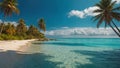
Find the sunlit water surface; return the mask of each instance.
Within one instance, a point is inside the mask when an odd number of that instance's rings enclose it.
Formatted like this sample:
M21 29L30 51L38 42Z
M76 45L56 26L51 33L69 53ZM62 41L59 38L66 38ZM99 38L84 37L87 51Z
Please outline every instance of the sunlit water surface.
M102 38L83 38L79 39L73 38L70 38L66 39L58 39L55 41L49 41L43 42L37 41L33 42L33 44L29 47L27 49L24 53L25 54L33 54L32 58L31 56L26 58L26 57L23 59L22 60L16 67L21 65L22 68L120 68L120 39L114 38L106 38L108 39Z

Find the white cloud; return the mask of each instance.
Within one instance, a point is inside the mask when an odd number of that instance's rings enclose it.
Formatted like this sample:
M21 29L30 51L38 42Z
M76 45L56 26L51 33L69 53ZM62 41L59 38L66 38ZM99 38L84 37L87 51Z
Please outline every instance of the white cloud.
M4 22L5 24L9 23L14 24L16 27L18 23L14 21L6 21ZM0 23L3 23L2 19L1 21L0 19Z
M99 9L97 6L92 6L94 7L89 7L85 9L80 11L81 10L71 10L69 13L68 17L70 17L75 16L80 18L84 18L88 16L94 16L98 14L99 13L93 13L94 10ZM120 4L120 0L111 0L113 1L117 1L116 5L117 4Z
M76 36L74 35L79 36L116 36L116 35L111 28L105 28L107 29L103 28L98 28L100 29L96 28L91 28L93 27L85 28L86 27L82 28L76 27L77 28L73 28L61 29L48 31L47 30L46 35L53 36Z
M80 18L84 18L88 16L94 16L98 14L92 12L97 9L99 8L95 6L92 7L90 7L85 9L81 11L77 10L74 10L70 11L68 17L70 17L75 16Z
M111 0L113 1L117 1L117 4L120 4L120 0Z
M81 18L84 18L84 14L85 15L83 11L75 10L73 10L69 12L69 17L74 16Z
M98 7L94 6L92 7L90 7L84 10L85 16L93 16L97 15L97 13L93 13L94 10L99 9Z

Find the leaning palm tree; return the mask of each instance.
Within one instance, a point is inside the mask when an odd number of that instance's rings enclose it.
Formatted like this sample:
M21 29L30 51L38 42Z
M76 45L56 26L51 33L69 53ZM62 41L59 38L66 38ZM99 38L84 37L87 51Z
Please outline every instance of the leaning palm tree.
M39 20L38 24L40 29L44 31L45 33L46 29L46 25L44 19L43 18Z
M107 27L107 25L111 27L116 34L120 37L120 30L114 22L114 20L120 21L120 7L116 7L116 5L115 7L116 1L113 2L112 0L101 0L100 2L95 5L96 6L99 8L95 10L94 9L93 13L97 13L96 16L93 17L94 21L98 21L97 25L98 29L99 27L102 23L105 23L105 27ZM114 29L114 27L115 27L115 28Z
M2 14L3 12L3 17L4 19L8 16L10 16L14 13L20 14L19 13L19 9L17 7L18 3L17 0L2 0L4 1L0 2L0 10ZM0 29L0 34L1 34L4 27L2 25L1 31ZM4 20L3 21L4 24Z

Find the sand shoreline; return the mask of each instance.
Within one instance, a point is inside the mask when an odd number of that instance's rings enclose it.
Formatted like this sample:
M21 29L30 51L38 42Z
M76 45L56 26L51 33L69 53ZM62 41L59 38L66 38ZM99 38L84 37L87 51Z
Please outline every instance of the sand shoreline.
M16 51L20 51L22 47L23 48L25 46L30 45L31 42L36 40L37 39L33 39L29 40L16 40L4 41L0 41L0 51L10 51L8 50Z

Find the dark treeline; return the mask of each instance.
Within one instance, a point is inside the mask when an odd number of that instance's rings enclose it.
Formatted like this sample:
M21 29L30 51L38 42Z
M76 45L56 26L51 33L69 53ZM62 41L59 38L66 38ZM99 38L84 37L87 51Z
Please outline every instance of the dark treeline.
M26 26L24 19L20 19L17 24L18 25L13 24L9 22L7 23L2 23L1 21L0 25L0 29L3 28L2 32L0 36L0 40L16 40L31 39L41 39L45 38L44 34L40 32L40 30L36 27L34 25ZM40 29L44 31L45 31L45 25L43 21L41 23L41 20L45 20L44 19L40 19L40 20L38 23ZM44 29L43 27L44 25Z

